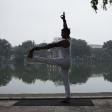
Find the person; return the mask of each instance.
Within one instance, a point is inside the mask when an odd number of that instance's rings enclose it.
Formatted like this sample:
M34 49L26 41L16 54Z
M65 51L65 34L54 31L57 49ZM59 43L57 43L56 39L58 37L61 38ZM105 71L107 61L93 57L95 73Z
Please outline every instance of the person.
M62 13L64 14L60 16L63 21L63 29L61 31L61 36L62 36L61 40L60 40L56 42L50 43L44 46L40 46L39 48L39 46L32 48L29 52L28 57L29 61L34 62L39 62L48 64L60 66L61 68L63 81L65 89L66 98L62 102L66 103L70 102L70 96L71 98L70 91L69 75L69 72L71 63L70 48L70 30L67 25L67 23L65 17L65 12ZM54 47L58 47L60 52L59 53L60 57L56 58L52 58L38 57L34 56L36 57L33 56L34 51L38 50L56 48Z

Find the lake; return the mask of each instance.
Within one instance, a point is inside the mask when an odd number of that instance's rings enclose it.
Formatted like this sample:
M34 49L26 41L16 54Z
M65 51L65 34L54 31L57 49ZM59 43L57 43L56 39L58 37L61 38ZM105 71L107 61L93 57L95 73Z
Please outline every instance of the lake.
M15 94L32 93L36 94L41 93L64 93L64 89L63 82L61 76L61 69L59 68L60 67L43 64L37 63L39 64L26 65L28 64L8 64L6 63L0 66L0 94ZM112 92L112 63L99 63L95 64L83 63L84 64L74 63L76 64L72 64L70 71L70 83L71 93L82 93L101 92Z

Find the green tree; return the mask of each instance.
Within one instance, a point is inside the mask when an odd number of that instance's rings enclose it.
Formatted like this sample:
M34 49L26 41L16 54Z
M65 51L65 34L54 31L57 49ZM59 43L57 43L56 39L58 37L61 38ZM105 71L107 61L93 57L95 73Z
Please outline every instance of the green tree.
M35 43L29 40L30 41L26 41L21 44L23 45L16 46L14 49L15 60L16 64L24 64L24 60L26 55L27 55L29 50L33 47L34 47Z
M103 48L108 50L112 50L112 40L108 40L110 41L104 42Z
M91 0L91 4L93 9L97 12L98 8L98 3L99 5L100 0ZM106 10L107 10L107 7L106 7L108 3L112 4L112 0L102 0L103 9Z
M27 54L29 50L33 47L34 47L35 44L34 41L29 40L24 42L23 42L21 46L23 50L23 52Z
M82 58L84 56L89 56L90 54L90 47L88 46L86 41L80 39L76 40L77 39L72 39L71 52L72 58L77 57L81 57Z
M112 40L108 40L110 41L104 42L103 49L103 53L102 51L103 54L103 58L106 60L110 60L108 61L112 60Z
M8 60L10 58L11 54L11 45L8 41L4 39L0 39L0 61L3 60Z
M102 59L103 53L103 49L101 48L91 48L91 56L93 60L94 58L97 62L98 60L101 61Z

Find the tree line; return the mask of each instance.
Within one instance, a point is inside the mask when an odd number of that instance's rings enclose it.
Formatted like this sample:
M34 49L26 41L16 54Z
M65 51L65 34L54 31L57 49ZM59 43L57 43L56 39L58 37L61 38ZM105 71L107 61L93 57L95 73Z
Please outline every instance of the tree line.
M81 60L79 59L88 60L86 59L90 60L91 59L95 61L100 61L98 60L105 61L112 61L112 40L107 41L103 44L102 48L93 48L89 45L87 43L85 40L77 39L72 38L71 41L71 55L72 59L79 60L77 59ZM34 41L28 40L17 46L12 47L11 43L10 43L5 39L0 39L0 63L2 63L6 62L11 61L15 63L23 64L24 63L24 59L25 59L30 49L34 47L35 46L43 46L47 43L44 43L36 45L36 43ZM48 55L52 55L52 53L58 50L57 48L55 49L48 50L44 50L36 52L35 51L35 55L37 55L47 57Z

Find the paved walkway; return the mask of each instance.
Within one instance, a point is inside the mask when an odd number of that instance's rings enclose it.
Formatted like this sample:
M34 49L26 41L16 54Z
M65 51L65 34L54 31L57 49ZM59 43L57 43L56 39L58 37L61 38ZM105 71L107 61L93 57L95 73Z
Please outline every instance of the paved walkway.
M26 94L18 95L0 95L0 112L112 112L112 93L90 93L92 94L88 93L82 94L76 93L78 94L72 94L72 97L81 98L87 98L91 99L92 103L93 101L94 106L12 106L20 99L24 99L41 98L42 97L46 98L51 97L49 98L56 96L54 97L60 98L58 97L63 97L63 94L60 94L56 95L58 94L46 95L48 94L44 95L38 95L34 94L36 95L30 94L31 95Z

